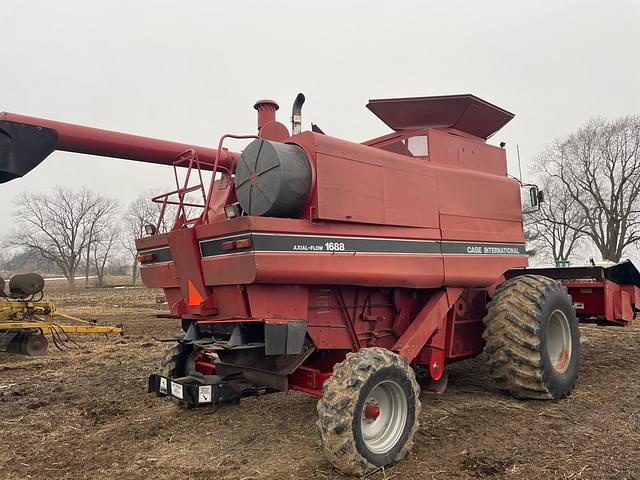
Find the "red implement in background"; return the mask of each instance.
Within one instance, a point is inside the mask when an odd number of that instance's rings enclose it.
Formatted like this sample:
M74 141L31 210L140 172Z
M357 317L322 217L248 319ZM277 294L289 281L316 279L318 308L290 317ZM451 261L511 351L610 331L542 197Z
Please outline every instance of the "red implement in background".
M581 322L607 324L626 325L633 321L636 312L640 310L640 273L630 260L618 264L568 267L542 268L526 268L527 273L539 274L558 280L566 287L575 307L577 315ZM516 276L519 272L515 269L506 276Z

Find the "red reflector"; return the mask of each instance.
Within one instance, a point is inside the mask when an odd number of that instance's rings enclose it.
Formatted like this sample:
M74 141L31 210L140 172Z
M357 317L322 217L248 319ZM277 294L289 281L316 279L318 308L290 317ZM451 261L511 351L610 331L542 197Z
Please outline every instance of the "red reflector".
M146 262L152 261L154 256L154 254L152 253L149 253L145 254L141 254L137 255L136 260L141 263Z
M227 241L222 244L224 250L233 250L235 247L235 241L231 240L232 241Z

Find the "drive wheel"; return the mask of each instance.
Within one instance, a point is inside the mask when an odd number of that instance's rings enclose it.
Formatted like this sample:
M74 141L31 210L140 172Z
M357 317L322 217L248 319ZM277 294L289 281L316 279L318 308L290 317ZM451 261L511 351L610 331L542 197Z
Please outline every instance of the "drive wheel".
M412 447L414 435L418 427L418 417L420 410L419 389L413 370L402 357L384 348L374 347L347 354L346 359L334 366L333 375L324 383L323 396L317 406L319 418L317 424L325 453L332 464L344 473L362 475L378 467L389 465L402 459Z
M178 378L187 376L196 371L195 368L195 363L196 351L192 345L185 345L177 343L165 351L165 352L160 362L160 371L161 375L170 378Z
M498 287L489 305L488 312L484 319L485 329L483 336L486 343L485 350L492 375L500 388L518 398L549 399L561 399L569 395L575 387L578 378L580 347L578 321L570 298L565 287L552 279L536 275L524 275L506 281Z

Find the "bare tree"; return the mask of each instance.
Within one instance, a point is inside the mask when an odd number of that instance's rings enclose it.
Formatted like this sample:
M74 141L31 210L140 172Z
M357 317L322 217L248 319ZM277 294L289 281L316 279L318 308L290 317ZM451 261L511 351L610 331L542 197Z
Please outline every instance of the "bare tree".
M114 215L118 208L117 201L103 197L97 196L93 200L90 211L83 226L86 237L87 237L85 259L85 278L84 285L87 289L90 270L90 265L93 263L96 270L99 285L102 286L102 276L101 274L104 269L104 261L101 269L99 271L95 260L98 250L104 253L103 249L105 238L109 238L116 220ZM107 256L111 250L111 244L106 252Z
M523 226L526 245L525 249L527 254L530 259L540 257L539 241L539 235L533 229L529 228L528 224L530 220L528 217L523 215Z
M8 270L8 268L7 267L10 259L10 255L3 247L1 243L0 246L0 272Z
M119 237L120 231L117 226L112 224L95 232L91 248L91 258L98 280L97 284L101 288L104 284L104 278L105 268L110 260L115 248L117 240Z
M612 120L596 119L590 121L566 138L555 141L541 157L542 172L547 176L572 199L579 214L585 221L584 225L569 225L582 233L596 245L604 260L619 261L625 248L640 240L640 116L628 116Z
M10 236L10 244L35 253L46 260L53 262L61 271L71 287L75 284L75 274L82 260L83 253L89 244L89 231L88 226L95 211L95 205L101 201L101 197L86 189L76 191L58 187L53 192L41 193L26 192L18 195L14 201L14 215L16 228Z
M121 255L119 251L118 253L110 256L104 271L110 275L117 276L123 276L129 274L129 260L127 256Z
M541 203L538 211L525 215L524 220L525 233L529 242L533 246L533 250L539 257L553 260L555 264L568 261L575 252L581 241L587 235L583 232L587 224L582 210L565 188L551 177L547 176L542 179L540 187L545 196L545 201Z
M144 230L146 224L155 224L155 219L150 217L146 203L150 201L142 195L128 205L123 215L123 228L121 232L121 245L129 254L132 261L131 284L135 285L137 279L138 267L136 258L137 254L137 250L135 244L135 239L143 237L146 230Z

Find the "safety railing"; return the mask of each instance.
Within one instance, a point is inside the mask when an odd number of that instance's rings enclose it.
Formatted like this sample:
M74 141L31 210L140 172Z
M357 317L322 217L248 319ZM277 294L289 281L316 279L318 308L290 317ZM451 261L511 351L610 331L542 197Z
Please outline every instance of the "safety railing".
M177 206L175 216L171 230L185 228L198 222L202 214L201 210L205 209L207 204L206 195L202 173L202 166L212 168L215 166L208 162L200 161L196 152L190 149L182 153L179 157L173 164L174 174L177 189L151 198L154 203L160 204L160 210L156 224L156 232L160 231L169 205ZM187 197L194 192L199 192L202 199L202 203L196 203ZM178 168L187 166L187 170L183 181L181 183ZM192 173L194 169L197 171L196 183L190 186L189 184L192 178ZM197 215L193 215L193 209L197 209ZM215 176L215 168L212 176Z
M200 220L204 224L206 221L207 213L212 203L215 187L216 174L219 167L221 153L223 150L224 141L229 138L241 140L246 139L259 139L260 137L253 135L243 135L225 134L220 138L213 168L213 175L210 184L208 193L206 196L205 207L201 215Z
M229 139L259 139L257 135L244 135L224 134L219 141L214 163L199 160L196 152L191 149L182 153L178 159L173 163L174 175L177 189L151 198L154 203L160 204L160 210L155 227L159 233L169 205L177 206L172 230L183 228L207 222L207 214L211 206L215 190L216 174L223 171L228 174L232 173L226 168L221 167L220 160L223 150L224 140ZM208 192L205 189L202 172L203 169L211 171L211 178ZM202 199L202 203L196 203L187 196L198 191ZM183 182L180 182L178 167L186 167L187 169ZM194 168L197 172L196 183L189 185ZM197 209L198 214L193 214L193 209Z

